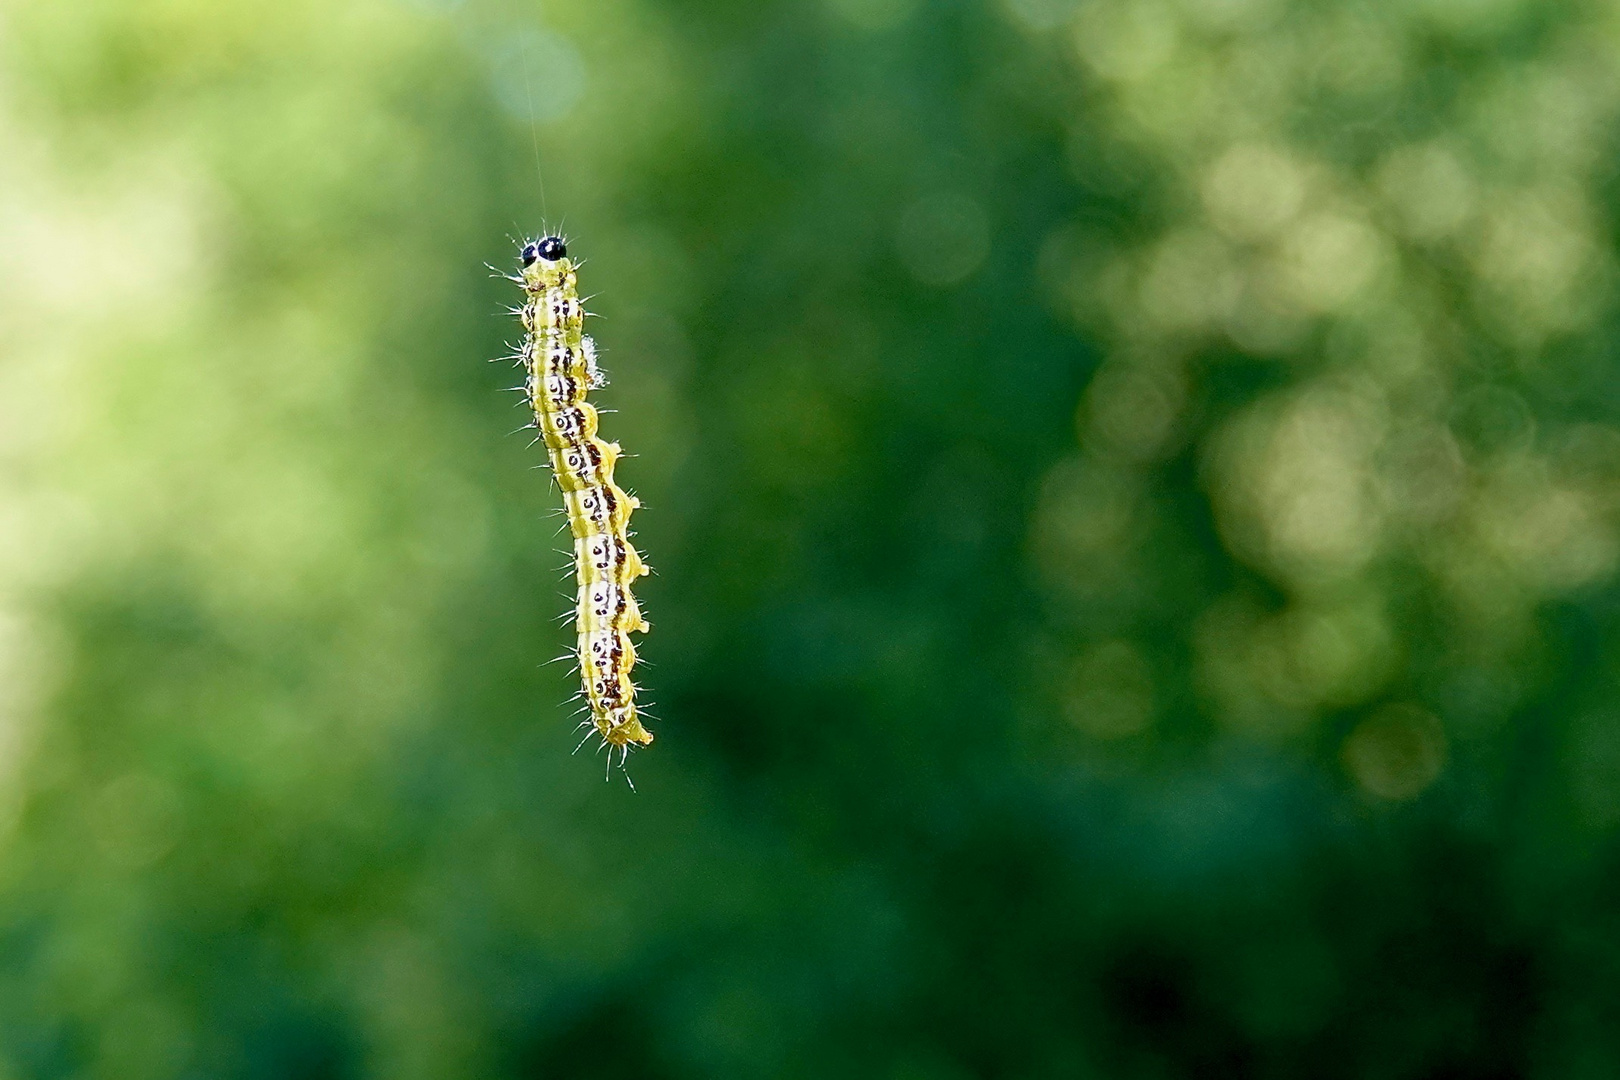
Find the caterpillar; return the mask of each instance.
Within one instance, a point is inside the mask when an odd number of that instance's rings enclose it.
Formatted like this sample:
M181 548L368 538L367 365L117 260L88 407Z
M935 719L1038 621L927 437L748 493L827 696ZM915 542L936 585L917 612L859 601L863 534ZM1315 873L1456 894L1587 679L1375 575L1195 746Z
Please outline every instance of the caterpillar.
M622 763L633 747L652 743L653 735L642 725L633 675L637 657L630 635L650 630L632 592L632 582L650 571L630 541L629 516L640 502L614 483L614 469L622 448L598 437L598 412L586 399L587 392L605 385L592 339L581 332L585 313L577 291L576 268L561 237L551 235L522 243L518 275L503 275L524 289L524 304L515 310L526 332L518 357L525 371L524 392L563 499L572 538L578 592L575 612L576 652L589 725L610 750L619 749Z

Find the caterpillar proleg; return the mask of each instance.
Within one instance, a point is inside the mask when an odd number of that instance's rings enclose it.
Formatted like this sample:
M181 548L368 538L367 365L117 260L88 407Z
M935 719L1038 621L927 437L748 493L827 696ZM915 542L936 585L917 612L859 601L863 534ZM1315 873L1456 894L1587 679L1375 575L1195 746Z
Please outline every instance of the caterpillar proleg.
M578 662L591 724L607 746L627 756L630 746L650 744L654 737L641 723L633 677L636 653L630 634L649 630L632 593L632 582L649 571L629 539L628 520L639 501L614 483L613 472L621 447L598 438L598 411L585 400L588 391L604 385L593 341L582 333L584 310L576 290L576 268L561 237L549 236L524 243L520 255L521 273L507 276L524 289L525 302L518 312L526 334L519 357L526 371L525 391L555 479L561 490L573 540L578 593L575 615Z

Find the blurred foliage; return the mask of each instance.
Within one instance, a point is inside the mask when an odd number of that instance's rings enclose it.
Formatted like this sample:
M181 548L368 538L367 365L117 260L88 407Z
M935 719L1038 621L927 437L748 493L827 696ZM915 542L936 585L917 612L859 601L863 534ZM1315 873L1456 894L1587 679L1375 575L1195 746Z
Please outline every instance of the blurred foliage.
M1615 233L1620 11L1585 0L623 0L210 3L199 0L13 0L0 27L0 1078L981 1077L1611 1077L1620 1074L1620 590L1620 322ZM562 592L549 494L497 366L512 289L485 274L548 216L572 235L613 382L605 431L637 455L621 471L639 491L658 745L632 760L638 795L571 750Z

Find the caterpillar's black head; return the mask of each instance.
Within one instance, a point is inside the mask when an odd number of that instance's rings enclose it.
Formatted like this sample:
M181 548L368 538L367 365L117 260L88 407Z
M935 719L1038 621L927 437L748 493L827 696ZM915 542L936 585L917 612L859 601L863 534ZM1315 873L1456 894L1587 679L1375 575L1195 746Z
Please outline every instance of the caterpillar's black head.
M566 244L560 237L549 236L539 240L526 243L521 252L521 265L526 268L532 265L539 259L555 261L565 257L567 253Z

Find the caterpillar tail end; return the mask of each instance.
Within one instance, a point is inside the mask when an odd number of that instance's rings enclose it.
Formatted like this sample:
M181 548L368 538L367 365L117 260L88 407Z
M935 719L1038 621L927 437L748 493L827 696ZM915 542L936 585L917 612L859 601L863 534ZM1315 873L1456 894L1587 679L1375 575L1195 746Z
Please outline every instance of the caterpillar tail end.
M603 739L608 745L622 749L632 744L644 746L651 744L654 740L653 734L644 728L636 715L632 713L627 717L614 723L611 718L598 720L598 728Z

